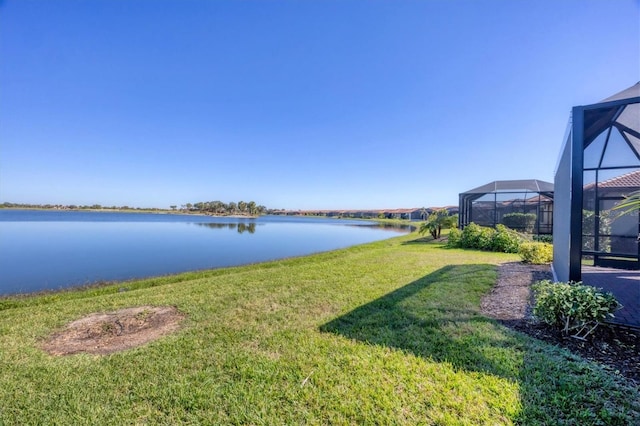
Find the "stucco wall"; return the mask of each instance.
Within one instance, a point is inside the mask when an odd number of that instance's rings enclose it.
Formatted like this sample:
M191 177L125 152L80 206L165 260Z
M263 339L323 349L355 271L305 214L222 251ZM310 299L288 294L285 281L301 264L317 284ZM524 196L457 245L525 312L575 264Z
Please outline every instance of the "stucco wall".
M571 132L568 132L564 145L556 170L554 181L554 200L553 223L553 267L556 279L560 281L568 281L569 277L570 247L571 201Z

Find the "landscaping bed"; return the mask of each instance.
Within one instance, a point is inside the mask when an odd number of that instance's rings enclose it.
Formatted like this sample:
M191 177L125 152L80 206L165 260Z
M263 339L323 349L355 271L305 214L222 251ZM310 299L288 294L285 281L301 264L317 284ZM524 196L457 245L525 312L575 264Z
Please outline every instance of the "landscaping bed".
M590 338L583 340L563 335L560 331L536 320L531 313L531 284L537 281L553 279L549 265L530 265L517 262L507 262L499 266L498 282L491 292L484 297L481 306L483 313L497 319L505 326L546 342L565 348L582 357L597 362L614 374L619 374L636 383L640 383L640 330L606 324L598 327Z

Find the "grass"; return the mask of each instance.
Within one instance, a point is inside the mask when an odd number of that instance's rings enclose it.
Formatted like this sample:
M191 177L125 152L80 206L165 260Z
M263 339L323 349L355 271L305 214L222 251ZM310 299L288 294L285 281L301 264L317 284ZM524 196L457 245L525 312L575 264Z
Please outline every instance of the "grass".
M0 301L0 424L431 424L438 425L527 424L636 424L640 423L639 390L621 378L567 352L510 330L479 314L479 299L496 282L496 263L517 260L515 255L448 249L412 235L301 258L131 282L78 291ZM105 356L79 355L53 358L37 346L49 333L86 314L142 305L175 305L188 316L181 331L136 349Z

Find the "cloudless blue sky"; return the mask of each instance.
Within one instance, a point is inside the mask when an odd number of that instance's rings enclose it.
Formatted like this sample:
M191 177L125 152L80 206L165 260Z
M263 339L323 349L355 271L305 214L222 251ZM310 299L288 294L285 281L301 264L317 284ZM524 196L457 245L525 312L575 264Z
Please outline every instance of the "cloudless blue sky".
M597 102L640 81L640 0L427 0L421 1L277 0L0 0L0 202L123 205L146 207L165 207L201 201L253 201L271 208L303 209L424 207L457 204L459 193L494 180L534 178L551 181L571 106Z

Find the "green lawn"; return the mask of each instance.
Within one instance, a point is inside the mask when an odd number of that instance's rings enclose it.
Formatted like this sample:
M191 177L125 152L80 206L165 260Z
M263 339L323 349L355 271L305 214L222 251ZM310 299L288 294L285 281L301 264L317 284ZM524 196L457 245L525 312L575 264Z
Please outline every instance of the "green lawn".
M517 260L513 255L447 249L439 244L419 242L416 233L384 241L317 255L262 264L125 283L90 290L0 301L0 424L374 424L494 425L499 424L640 424L639 390L591 363L503 327L479 313L479 299L496 282L496 263ZM138 348L105 356L83 355L52 357L38 348L39 342L51 332L86 314L148 304L176 306L188 316L179 332Z

